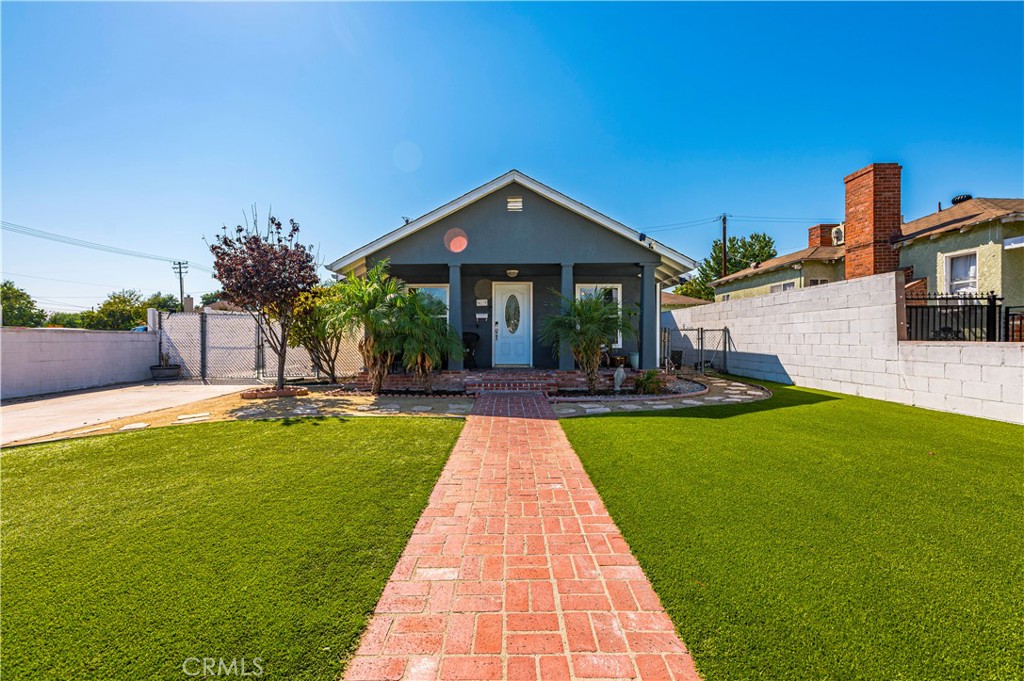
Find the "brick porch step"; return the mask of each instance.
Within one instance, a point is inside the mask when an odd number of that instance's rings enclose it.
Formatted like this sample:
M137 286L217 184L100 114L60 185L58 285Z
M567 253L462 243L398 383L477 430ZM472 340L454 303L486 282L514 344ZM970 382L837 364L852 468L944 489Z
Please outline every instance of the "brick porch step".
M501 392L538 392L548 395L556 393L558 389L558 382L553 380L505 379L492 379L494 380L467 381L465 388L468 393L479 395L484 393Z

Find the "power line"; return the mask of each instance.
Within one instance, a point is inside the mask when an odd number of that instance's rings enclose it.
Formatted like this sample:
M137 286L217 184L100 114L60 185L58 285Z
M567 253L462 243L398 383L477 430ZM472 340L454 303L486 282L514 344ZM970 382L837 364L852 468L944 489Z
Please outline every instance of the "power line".
M67 280L56 278L45 277L34 275L28 275L14 272L4 271L3 276L23 277L33 279L63 283L92 286L116 290L133 289L143 292L158 293L163 293L163 289L148 289L126 286L103 284L73 280Z
M162 261L172 263L179 261L179 259L130 250L66 236L32 228L3 220L0 225L4 231L21 234L75 246L127 256ZM192 265L195 269L211 273L214 271L204 266Z

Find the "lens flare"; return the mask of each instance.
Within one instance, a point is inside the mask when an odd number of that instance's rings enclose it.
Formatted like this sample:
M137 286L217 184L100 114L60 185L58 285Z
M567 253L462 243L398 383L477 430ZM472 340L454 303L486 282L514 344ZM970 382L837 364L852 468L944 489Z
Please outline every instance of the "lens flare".
M463 230L456 228L452 228L447 231L444 236L444 243L447 250L453 253L460 253L466 249L468 245L468 237Z

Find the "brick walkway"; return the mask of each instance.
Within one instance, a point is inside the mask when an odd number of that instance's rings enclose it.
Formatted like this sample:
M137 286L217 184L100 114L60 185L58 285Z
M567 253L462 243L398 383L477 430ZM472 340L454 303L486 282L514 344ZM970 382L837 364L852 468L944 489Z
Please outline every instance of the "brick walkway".
M426 508L383 594L358 651L348 667L346 679L460 679L478 681L493 679L698 679L692 661L654 591L604 507L546 401L540 394L487 394L478 399Z

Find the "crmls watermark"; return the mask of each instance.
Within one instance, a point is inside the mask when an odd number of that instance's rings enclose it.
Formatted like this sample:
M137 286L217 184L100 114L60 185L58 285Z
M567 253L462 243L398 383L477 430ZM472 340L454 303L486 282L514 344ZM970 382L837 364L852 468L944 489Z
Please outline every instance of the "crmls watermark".
M185 659L181 667L185 675L192 677L219 677L223 676L256 677L262 676L264 672L262 658L203 658L191 657Z

